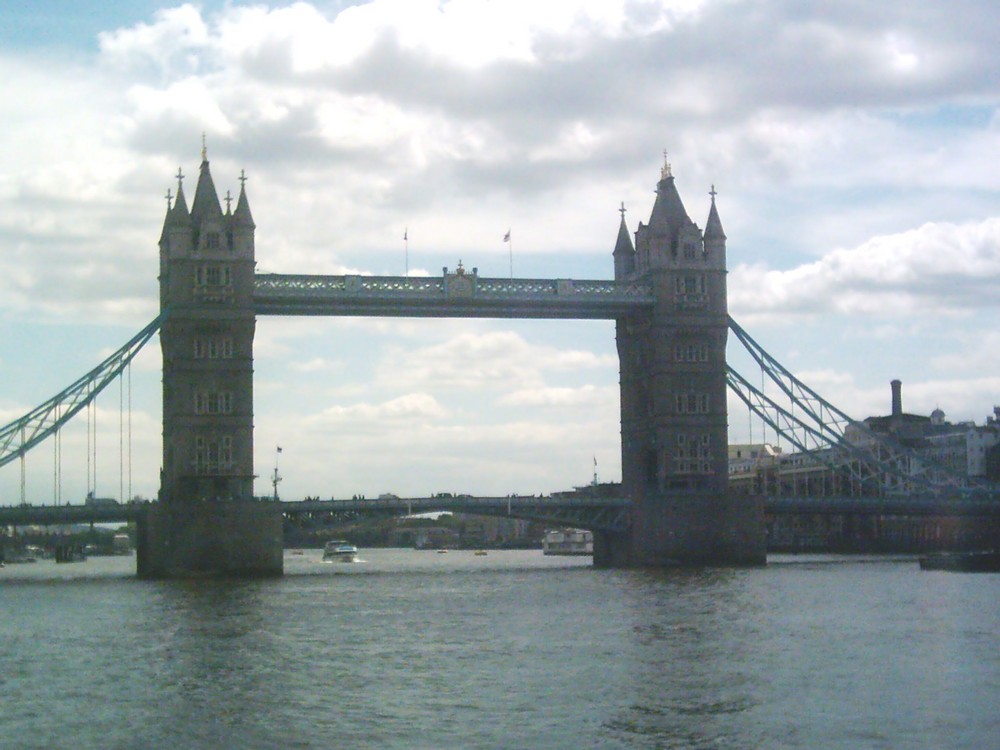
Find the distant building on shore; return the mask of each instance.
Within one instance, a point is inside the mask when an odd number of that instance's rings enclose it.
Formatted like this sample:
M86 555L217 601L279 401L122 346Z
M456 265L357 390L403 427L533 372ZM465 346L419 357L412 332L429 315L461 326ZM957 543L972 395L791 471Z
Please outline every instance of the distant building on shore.
M972 480L1000 481L1000 405L995 407L982 426L971 421L950 423L941 409L937 408L928 416L904 413L902 406L902 383L895 379L891 383L891 410L889 415L868 417L862 422L870 433L891 437L927 462L950 469L956 475ZM864 494L851 479L847 471L839 471L829 466L837 461L823 461L823 454L833 455L832 449L811 453L784 453L781 447L766 443L729 445L730 491L743 494L783 495L849 495ZM875 442L866 431L847 425L844 438L857 446L875 448Z

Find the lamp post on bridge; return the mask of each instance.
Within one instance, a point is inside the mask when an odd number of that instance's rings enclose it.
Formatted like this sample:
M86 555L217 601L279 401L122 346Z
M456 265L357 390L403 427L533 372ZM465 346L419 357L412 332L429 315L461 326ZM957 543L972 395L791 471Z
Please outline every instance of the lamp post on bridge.
M282 478L279 474L278 465L278 455L282 453L282 448L279 446L276 447L276 454L274 471L272 479L273 491L273 498L274 502L279 502L278 485L282 480Z

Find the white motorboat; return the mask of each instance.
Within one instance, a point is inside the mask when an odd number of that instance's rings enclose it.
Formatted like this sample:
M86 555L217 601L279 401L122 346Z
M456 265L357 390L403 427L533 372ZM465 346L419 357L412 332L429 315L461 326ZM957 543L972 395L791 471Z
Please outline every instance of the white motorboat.
M356 562L358 551L357 547L344 540L331 540L324 545L323 562Z

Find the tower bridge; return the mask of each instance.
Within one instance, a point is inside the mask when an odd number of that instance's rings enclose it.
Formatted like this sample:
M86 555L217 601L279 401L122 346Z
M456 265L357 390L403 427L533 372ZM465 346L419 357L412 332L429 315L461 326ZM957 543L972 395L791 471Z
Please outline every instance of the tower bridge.
M273 506L253 502L253 340L257 315L317 315L593 319L615 320L620 367L623 493L629 503L629 524L600 529L595 536L595 564L614 566L678 564L760 564L765 558L762 506L753 498L727 494L728 463L725 350L729 323L726 296L726 243L713 192L704 232L690 219L677 192L669 165L662 167L650 219L636 229L634 243L623 214L613 252L613 280L483 278L461 265L437 278L255 274L254 224L243 177L235 210L221 208L204 150L195 194L189 211L179 169L176 198L169 203L160 240L161 345L163 356L163 453L160 501L150 512L146 526L147 575L168 576L202 569L276 574L281 571L280 516Z
M158 329L163 359L163 434L159 501L135 505L0 508L0 523L136 521L139 576L166 577L198 574L277 575L282 572L282 526L285 515L351 510L365 513L453 511L506 515L590 528L595 532L594 563L601 566L753 565L765 562L764 515L873 513L935 515L947 506L952 516L997 517L996 491L946 503L942 491L956 492L954 477L937 479L924 498L911 485L913 458L904 447L882 444L874 452L846 439L846 427L874 442L878 439L791 375L727 316L726 241L713 191L704 231L688 217L668 164L661 171L649 220L630 232L622 215L613 252L613 280L485 278L461 265L434 278L255 273L255 228L243 177L235 210L221 208L204 150L195 193L189 210L179 169L176 196L170 195L159 243L160 313L156 320L95 370L24 417L0 429L0 467L22 456L94 399ZM253 340L258 315L587 319L614 320L620 368L622 479L620 496L612 498L458 498L445 508L441 498L283 503L253 497ZM897 498L766 498L729 491L727 388L732 388L749 408L800 450L828 462L833 470L851 472L845 486L878 490L883 477L889 478ZM786 411L727 365L725 348L730 330L794 405Z

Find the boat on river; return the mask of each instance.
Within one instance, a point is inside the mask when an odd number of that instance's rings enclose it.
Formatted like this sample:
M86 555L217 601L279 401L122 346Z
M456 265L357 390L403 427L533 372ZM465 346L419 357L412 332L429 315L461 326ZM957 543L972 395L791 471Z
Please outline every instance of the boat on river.
M550 530L543 536L543 555L578 556L593 555L593 534L590 530L569 529Z
M355 562L358 554L358 550L356 546L344 540L330 540L324 545L323 562Z
M1000 572L1000 551L994 550L986 550L982 551L962 552L946 552L929 554L920 558L919 563L921 570L934 570L964 572Z

